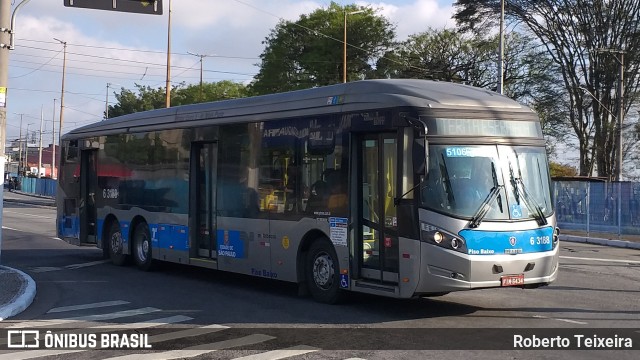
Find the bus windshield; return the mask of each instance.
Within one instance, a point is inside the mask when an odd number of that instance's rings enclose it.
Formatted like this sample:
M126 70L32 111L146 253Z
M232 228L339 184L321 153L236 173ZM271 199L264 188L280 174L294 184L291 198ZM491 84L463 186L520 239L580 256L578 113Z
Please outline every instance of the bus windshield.
M483 145L477 146L429 145L429 155L428 174L421 188L421 207L433 210L460 218L472 218L476 220L513 220L537 218L550 215L552 211L549 187L549 176L546 155L544 148L525 146L507 146ZM477 219L480 212L482 219Z

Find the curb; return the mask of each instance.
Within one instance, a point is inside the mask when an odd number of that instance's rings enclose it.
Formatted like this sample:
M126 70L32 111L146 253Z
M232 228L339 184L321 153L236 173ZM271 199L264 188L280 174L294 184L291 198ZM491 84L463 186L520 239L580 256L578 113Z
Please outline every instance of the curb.
M34 281L30 276L19 270L0 265L0 270L7 270L18 274L23 279L22 286L18 291L12 302L10 304L0 308L0 321L5 320L22 312L32 303L36 293L36 285Z
M587 243L621 248L636 249L640 249L640 243L636 242L620 240L609 239L595 238L591 238L583 236L567 235L562 235L562 233L559 237L560 241L576 242L583 243Z

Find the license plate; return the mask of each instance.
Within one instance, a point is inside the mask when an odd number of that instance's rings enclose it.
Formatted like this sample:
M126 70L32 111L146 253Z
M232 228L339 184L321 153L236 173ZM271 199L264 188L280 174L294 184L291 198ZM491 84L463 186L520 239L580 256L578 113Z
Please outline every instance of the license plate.
M520 274L518 275L514 275L502 276L501 279L501 286L519 286L524 285L524 274Z

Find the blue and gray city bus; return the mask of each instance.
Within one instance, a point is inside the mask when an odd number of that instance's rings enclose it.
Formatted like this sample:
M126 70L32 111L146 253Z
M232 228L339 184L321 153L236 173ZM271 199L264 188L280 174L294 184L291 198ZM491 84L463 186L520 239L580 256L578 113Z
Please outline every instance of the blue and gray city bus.
M558 233L550 191L550 178L541 125L534 111L497 93L460 84L405 79L401 80L369 80L277 94L153 110L121 116L78 128L63 136L57 198L57 236L73 244L96 244L113 263L121 266L131 260L142 270L149 270L156 261L166 261L297 283L318 301L334 303L346 290L402 298L435 295L462 290L511 286L531 288L549 284L556 279L558 270Z

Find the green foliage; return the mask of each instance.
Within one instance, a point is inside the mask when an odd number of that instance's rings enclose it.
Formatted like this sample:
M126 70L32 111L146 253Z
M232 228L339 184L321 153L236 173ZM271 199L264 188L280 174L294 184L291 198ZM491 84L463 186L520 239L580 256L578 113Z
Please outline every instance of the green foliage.
M345 16L347 20L347 66L348 80L361 79L373 73L373 65L393 44L395 29L385 17L376 15L373 9L353 5L341 6L333 1L327 9L318 9L308 15L302 15L298 21L294 22L281 21L263 42L265 49L261 55L261 67L251 88L253 94L258 95L315 87L339 83L343 81L343 41ZM356 11L363 11L356 14L348 14Z
M568 165L552 162L549 163L550 173L551 177L570 177L577 176L578 174L578 170L574 167Z
M182 84L173 87L171 94L171 106L177 106L203 102L216 101L244 97L248 96L248 90L245 85L227 80L213 83L203 83L202 87L198 84L186 86ZM115 93L117 104L109 107L109 117L114 117L127 114L161 108L165 108L166 104L166 93L165 88L160 87L156 89L146 86L136 84L137 93L133 91L123 88L120 89L120 93Z

